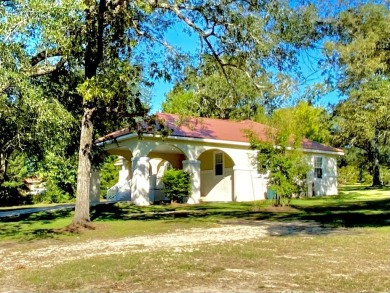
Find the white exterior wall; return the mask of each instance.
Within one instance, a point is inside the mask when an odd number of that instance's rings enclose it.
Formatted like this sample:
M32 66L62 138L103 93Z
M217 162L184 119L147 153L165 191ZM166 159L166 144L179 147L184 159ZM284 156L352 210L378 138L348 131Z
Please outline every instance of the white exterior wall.
M312 169L309 173L308 180L308 195L312 196L314 191L314 196L329 195L338 195L337 172L337 157L334 155L330 155L322 153L314 153L309 155L308 154L309 159ZM322 178L315 178L314 165L315 157L322 157L322 173Z
M253 166L254 159L256 154L255 151L249 150L246 144L239 143L235 145L228 145L225 143L212 143L186 139L182 140L171 139L167 138L163 141L159 138L145 137L141 140L137 139L132 139L125 144L133 154L139 156L146 156L158 146L164 144L168 144L174 146L182 151L188 160L197 160L202 153L209 150L217 150L226 153L233 161L236 167L238 164L240 170L247 170L243 173L239 171L235 172L231 169L227 169L223 176L219 178L214 175L213 171L200 171L198 183L200 180L200 190L193 185L193 192L192 199L200 198L200 195L205 196L204 201L250 201L264 199L264 195L266 191L265 182L256 171ZM157 185L159 180L156 177ZM251 177L246 177L249 173ZM239 180L236 181L236 175ZM237 182L238 186L234 182ZM189 201L196 202L192 200Z
M265 195L267 190L267 185L266 187L267 182L265 178L261 175L253 168L242 168L238 167L234 167L234 175L235 179L234 190L234 196L233 201L249 201L260 200L265 199Z
M225 153L234 161L234 167L229 169L225 168L223 177L214 176L214 170L200 171L193 165L190 166L183 163L183 167L196 174L196 180L193 180L192 185L193 192L191 202L198 202L199 196L206 197L202 200L211 201L246 201L261 200L266 198L267 186L267 179L265 175L258 174L255 166L256 155L256 151L250 150L248 144L242 143L175 137L169 137L162 140L161 138L145 135L141 140L136 135L119 139L118 144L107 145L107 149L119 149L131 152L133 158L146 157L158 146L163 145L169 145L174 146L182 151L188 162L195 162L203 152L210 150L217 150ZM337 153L330 154L326 152L311 151L307 151L306 154L309 161L314 167L314 157L319 156L323 157L323 175L322 179L314 178L314 171L310 172L308 177L309 187L313 186L317 195L332 195L337 194ZM149 171L147 166L142 166L143 171L133 166L133 175L135 171L141 179L144 192L143 190L141 196L144 205L148 197L144 194L146 189L153 188L157 188L161 186L159 174L150 180L151 185L149 185L149 174L142 174ZM153 174L157 171L152 163ZM124 171L121 178L126 176ZM136 190L132 190L133 194Z
M233 176L234 176L232 168L224 168L224 175L220 176L214 176L214 170L207 170L201 171L201 195L204 195L203 201L233 201Z

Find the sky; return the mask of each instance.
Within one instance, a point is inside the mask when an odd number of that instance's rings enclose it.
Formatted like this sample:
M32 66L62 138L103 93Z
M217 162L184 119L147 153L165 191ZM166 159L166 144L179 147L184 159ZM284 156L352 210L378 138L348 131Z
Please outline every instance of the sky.
M183 51L194 52L198 46L198 41L195 35L191 36L187 34L182 31L183 28L179 25L178 25L166 32L166 39L171 45L176 46L183 50ZM152 102L151 100L152 106L151 113L162 112L162 106L161 108L162 103L165 99L165 95L174 87L174 83L169 83L159 80L161 81L156 81L151 91L152 97Z

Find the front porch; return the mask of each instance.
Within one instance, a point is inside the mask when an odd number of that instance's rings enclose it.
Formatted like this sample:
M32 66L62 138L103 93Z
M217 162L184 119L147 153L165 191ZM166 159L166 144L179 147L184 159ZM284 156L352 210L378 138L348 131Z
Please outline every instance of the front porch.
M223 202L234 201L248 201L264 199L266 191L266 179L255 170L253 166L244 164L252 153L246 149L229 148L220 144L202 144L198 142L189 143L184 137L179 140L168 139L164 141L159 138L146 136L141 141L137 138L122 141L117 144L112 143L107 146L108 153L119 156L116 164L119 168L119 181L107 191L107 200L114 201L130 201L137 205L146 205L170 200L164 197L162 178L166 170L170 168L182 169L192 174L191 181L191 195L188 199L188 203L193 204L203 201L219 201Z

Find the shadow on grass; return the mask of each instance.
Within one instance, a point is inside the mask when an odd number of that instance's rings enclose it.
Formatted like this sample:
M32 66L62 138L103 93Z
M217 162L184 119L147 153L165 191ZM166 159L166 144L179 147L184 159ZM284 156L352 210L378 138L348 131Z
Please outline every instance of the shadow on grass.
M256 208L254 204L237 204L233 203L224 205L208 204L193 206L186 206L173 208L169 206L152 210L146 210L142 207L127 205L97 206L92 214L92 218L97 221L124 220L161 220L192 219L206 221L230 220L234 219L241 220L253 220L257 221L261 220L280 221L286 222L291 221L313 221L321 225L329 227L373 227L390 226L390 199L381 199L379 200L340 202L320 203L316 205L305 206L298 203L289 207L281 208L277 208L264 205Z
M156 205L145 207L137 206L125 203L117 203L115 204L98 205L91 209L91 220L99 221L122 220L168 220L178 218L196 218L227 217L232 218L236 217L241 218L254 213L253 209L255 205L252 203L222 203L206 204L190 205L186 204L164 205Z
M52 239L65 234L69 234L69 232L63 231L55 227L51 227L54 221L62 219L66 219L71 217L72 210L57 210L53 211L44 211L31 214L21 214L13 217L1 218L0 225L0 238L5 238L18 239L26 241L41 239ZM50 226L47 228L44 226Z
M302 207L292 206L301 210L302 214L299 218L299 220L309 220L318 222L324 225L329 225L335 227L373 227L390 226L390 199L380 199L378 200L350 202L346 202L334 204L327 206L310 206Z
M386 191L390 191L390 186L384 186L380 187L374 186L376 187L365 185L346 185L339 187L339 191L341 192L360 191L371 190Z
M224 222L228 222L240 224L261 224L263 220L281 222L281 229L292 222L311 223L327 228L323 231L329 231L334 228L349 227L379 227L390 226L390 199L366 200L350 200L334 198L325 198L296 200L292 206L281 208L272 207L267 201L253 203L216 203L193 205L160 205L145 207L141 207L125 203L117 203L103 204L91 207L91 219L96 222L125 221L173 221L178 220L183 221ZM10 218L2 218L0 224L0 238L6 238L27 241L41 239L57 238L64 234L69 236L70 232L63 229L67 221L71 222L72 210L57 210L37 213ZM294 231L299 232L301 228L297 227ZM305 233L312 230L304 228Z

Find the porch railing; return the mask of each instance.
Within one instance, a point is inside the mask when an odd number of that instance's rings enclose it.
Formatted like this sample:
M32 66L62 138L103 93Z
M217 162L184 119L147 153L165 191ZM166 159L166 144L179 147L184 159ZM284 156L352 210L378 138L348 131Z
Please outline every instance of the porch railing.
M129 180L120 185L117 184L106 190L106 200L109 201L113 201L130 200L131 198L130 187L131 189L131 180ZM128 197L130 198L125 198Z

